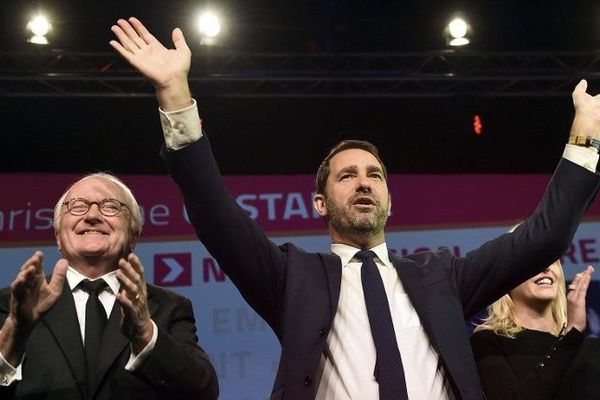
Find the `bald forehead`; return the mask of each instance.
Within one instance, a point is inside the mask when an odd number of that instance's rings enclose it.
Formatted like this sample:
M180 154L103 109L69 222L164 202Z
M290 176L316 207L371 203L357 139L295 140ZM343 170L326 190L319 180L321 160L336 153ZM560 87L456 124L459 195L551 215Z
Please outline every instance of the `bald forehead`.
M124 202L127 200L122 189L118 185L107 178L98 176L92 176L88 177L85 177L74 183L66 192L66 199L69 199L73 197L84 197L90 200L101 200L105 198L114 198Z

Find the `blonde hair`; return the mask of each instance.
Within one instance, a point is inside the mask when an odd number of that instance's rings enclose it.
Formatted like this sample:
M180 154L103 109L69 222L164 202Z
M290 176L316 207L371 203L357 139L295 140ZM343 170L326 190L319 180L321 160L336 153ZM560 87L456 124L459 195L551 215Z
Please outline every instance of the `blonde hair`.
M140 236L142 228L141 211L139 206L131 190L126 186L124 182L112 174L104 173L93 173L83 177L76 182L69 186L57 202L54 209L54 227L55 231L58 231L62 215L61 211L67 195L70 190L76 183L89 178L97 178L106 180L117 186L122 192L125 197L124 201L127 205L131 213L129 220L130 222L131 241L135 240Z
M514 339L519 332L523 331L523 329L516 320L514 310L514 303L509 293L505 295L487 307L488 316L482 320L482 323L476 326L475 332L482 330L491 330L496 334ZM552 333L558 334L567 321L567 303L565 289L565 278L560 260L556 260L560 272L558 275L558 287L557 296L553 299L550 307L553 318L556 323L557 331Z

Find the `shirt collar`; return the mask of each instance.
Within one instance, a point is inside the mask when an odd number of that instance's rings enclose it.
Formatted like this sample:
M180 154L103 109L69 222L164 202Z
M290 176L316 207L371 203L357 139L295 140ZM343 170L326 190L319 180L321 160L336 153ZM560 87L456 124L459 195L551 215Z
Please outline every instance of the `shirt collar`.
M90 279L85 276L69 265L67 272L67 280L69 284L71 291L75 290L81 281L85 279ZM116 276L116 270L108 273L100 277L105 280L113 294L118 293L120 287L120 283Z
M351 246L337 243L333 243L331 246L331 252L339 256L342 262L342 266L345 266L352 261L357 262L359 260L353 259L355 254L362 249ZM373 251L376 255L375 261L379 260L382 264L386 266L390 266L392 265L390 260L386 243L385 242L381 244L374 247L369 250Z

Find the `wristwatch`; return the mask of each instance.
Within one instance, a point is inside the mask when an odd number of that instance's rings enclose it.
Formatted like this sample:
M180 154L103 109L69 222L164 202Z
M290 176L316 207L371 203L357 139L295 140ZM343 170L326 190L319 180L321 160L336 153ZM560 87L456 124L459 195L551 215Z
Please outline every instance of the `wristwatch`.
M568 144L571 144L579 146L588 147L594 147L600 154L600 140L597 139L590 136L576 135L570 135L569 137Z

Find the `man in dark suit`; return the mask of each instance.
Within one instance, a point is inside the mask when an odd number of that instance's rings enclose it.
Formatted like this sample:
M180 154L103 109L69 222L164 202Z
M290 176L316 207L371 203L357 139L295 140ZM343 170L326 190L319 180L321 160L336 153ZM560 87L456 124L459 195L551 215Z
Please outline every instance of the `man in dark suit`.
M577 86L573 96L576 114L573 126L574 141L584 146L568 145L540 205L520 227L491 241L461 258L442 250L399 257L386 251L384 228L391 204L386 181L386 171L374 146L364 141L346 141L337 145L324 160L317 173L317 193L313 205L326 222L332 239L332 253L307 253L289 243L278 247L272 243L225 189L187 84L191 56L181 30L175 28L172 37L175 49L167 49L153 37L137 19L120 20L111 28L117 39L110 44L154 84L160 108L165 145L162 155L183 194L190 219L200 239L248 302L269 324L281 343L282 351L271 399L479 399L483 397L465 327L465 321L515 285L542 270L561 255L570 242L584 211L595 196L600 180L595 173L598 156L595 142L580 135L600 136L600 122L594 117L600 113L600 100L587 95L584 80Z
M189 300L172 292L145 283L142 263L132 251L141 231L140 209L132 193L122 181L110 174L93 174L83 178L67 189L55 206L54 224L58 248L63 258L58 261L49 280L44 277L42 253L38 251L24 263L11 286L0 293L0 399L54 399L58 400L117 399L217 399L218 387L214 370L204 351L198 346L192 305Z

